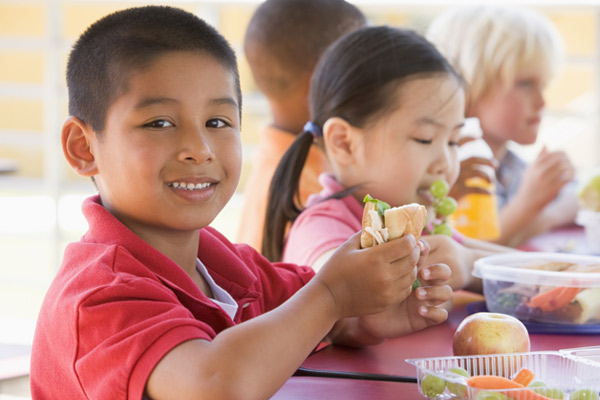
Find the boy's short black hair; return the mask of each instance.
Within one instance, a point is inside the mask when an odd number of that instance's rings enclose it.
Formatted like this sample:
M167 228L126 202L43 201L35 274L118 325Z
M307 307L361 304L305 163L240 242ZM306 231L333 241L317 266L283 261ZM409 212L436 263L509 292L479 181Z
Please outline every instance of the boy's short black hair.
M195 15L181 9L165 6L145 6L118 11L102 18L93 24L83 33L75 44L70 54L67 67L67 82L69 94L69 114L77 117L89 125L97 132L103 132L107 112L111 104L127 90L127 83L132 72L145 68L158 57L167 52L176 51L186 51L207 53L219 61L234 74L237 89L238 101L241 108L241 93L237 63L235 53L225 38L212 27Z
M318 60L329 45L345 34L366 26L367 20L363 13L354 5L344 0L267 0L258 7L252 17L247 28L244 44L245 54L258 87L268 97L284 97L292 90L297 90L294 86L303 81L305 75L311 75Z

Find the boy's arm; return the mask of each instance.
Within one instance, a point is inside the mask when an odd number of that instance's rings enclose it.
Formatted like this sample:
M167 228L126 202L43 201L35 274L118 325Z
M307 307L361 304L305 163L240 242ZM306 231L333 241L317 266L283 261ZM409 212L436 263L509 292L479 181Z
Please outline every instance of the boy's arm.
M340 319L381 312L391 305L402 301L415 278L419 250L412 236L365 250L359 250L360 235L356 234L333 255L331 259L311 281L287 301L272 311L221 332L211 342L198 340L187 341L171 350L157 365L152 372L146 386L147 394L155 400L168 399L228 398L261 399L272 396Z
M524 173L518 190L515 195L500 212L499 220L501 231L501 235L495 242L503 245L516 246L527 239L548 229L550 220L542 219L544 215L543 210L554 200L565 185L573 180L575 172L574 167L563 151L550 152L543 148L539 155L527 168Z
M226 330L216 336L213 341L193 340L185 342L171 350L156 366L149 377L146 387L147 394L154 400L171 399L265 399L271 397L292 374L336 322L338 315L333 297L325 285L318 279L313 279L290 299L275 310Z

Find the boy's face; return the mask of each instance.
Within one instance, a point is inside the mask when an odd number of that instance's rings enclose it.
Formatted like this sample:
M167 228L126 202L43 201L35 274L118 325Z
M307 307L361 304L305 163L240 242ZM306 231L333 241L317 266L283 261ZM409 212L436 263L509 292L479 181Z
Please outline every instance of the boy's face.
M107 113L105 130L100 135L94 134L90 143L98 171L95 177L104 206L127 226L139 235L152 232L192 231L207 226L223 208L234 192L240 176L241 156L239 107L233 74L214 58L206 54L189 52L170 52L161 56L146 69L133 71L125 93L112 104Z
M481 99L473 105L473 116L479 117L484 134L484 138L492 145L496 144L501 145L510 140L520 144L533 144L536 140L542 114L545 104L543 93L545 82L539 71L533 68L520 70L512 83L511 81L509 85L497 84Z
M464 92L453 77L444 75L428 78L409 80L398 88L399 107L387 115L370 128L364 131L364 147L361 172L354 184L363 184L357 193L360 200L367 193L394 206L416 202L427 206L431 206L430 184L437 179L443 179L453 185L458 175L457 141L464 121Z

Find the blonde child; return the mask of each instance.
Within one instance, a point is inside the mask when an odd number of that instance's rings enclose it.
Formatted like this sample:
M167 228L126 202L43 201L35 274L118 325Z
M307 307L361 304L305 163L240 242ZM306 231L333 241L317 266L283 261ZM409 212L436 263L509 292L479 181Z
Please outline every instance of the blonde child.
M501 234L496 242L514 247L532 236L561 225L573 223L577 207L572 183L575 173L574 168L564 151L550 151L544 147L529 165L508 147L512 142L522 145L535 144L545 103L543 90L554 75L561 53L561 44L559 36L552 24L540 15L523 9L486 6L453 9L435 19L429 27L427 36L467 82L468 89L466 116L479 118L484 139L490 147L498 164L496 175L496 190Z
M411 237L369 250L360 250L358 235L346 242L317 275L310 268L270 263L248 245L235 245L208 226L233 194L240 175L241 155L240 132L241 96L235 54L223 37L198 17L177 8L151 6L122 10L97 21L80 37L70 54L67 73L70 115L62 127L62 146L67 161L78 174L94 178L99 194L84 201L83 210L90 228L80 241L67 246L62 265L49 289L40 312L33 345L31 365L31 389L33 398L56 399L217 399L228 398L265 399L272 396L327 334L335 343L366 345L442 322L448 314L436 305L449 299L451 288L439 284L448 278L451 271L445 265L421 266L420 279L430 279L427 287L411 292L420 251L426 254L428 248Z
M341 36L366 25L366 18L357 7L343 0L267 0L259 5L249 23L244 40L244 51L258 89L264 94L270 107L272 122L261 132L260 141L245 187L242 211L244 218L240 220L236 240L251 245L260 252L269 184L279 161L309 117L308 94L310 79L317 61L328 46ZM315 146L310 149L299 183L300 202L305 203L309 195L320 191L321 187L318 181L319 174L329 169L325 155L320 148Z
M306 263L317 269L339 245L361 229L362 200L367 193L394 206L416 202L431 207L432 199L429 187L436 180L444 180L451 184L458 177L457 141L464 119L464 92L461 80L441 54L426 40L414 32L386 27L362 28L342 38L327 51L316 68L310 91L311 120L281 161L272 181L267 212L264 247L267 258ZM458 241L443 235L433 235L425 238L431 247L428 262L444 262L452 268L451 287L479 289L479 284L470 274L475 258L507 249L482 242L457 237ZM325 148L333 173L321 175L322 193L310 198L306 209L302 210L295 200L297 194L280 188L294 188L303 165L305 149L314 143ZM293 224L285 240L286 227L291 220Z

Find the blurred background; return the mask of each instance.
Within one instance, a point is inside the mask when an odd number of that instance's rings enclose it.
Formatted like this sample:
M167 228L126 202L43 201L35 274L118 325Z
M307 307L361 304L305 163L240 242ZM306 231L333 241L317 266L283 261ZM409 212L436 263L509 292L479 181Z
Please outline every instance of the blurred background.
M131 1L127 2L74 0L0 0L0 359L8 354L8 348L1 345L28 346L31 341L37 313L46 290L58 268L65 245L81 236L87 228L80 211L81 200L95 192L91 182L75 175L64 161L60 144L60 131L63 120L67 117L67 95L64 75L67 55L74 41L88 25L109 12L143 4L167 4L180 7L197 14L217 28L230 42L238 53L244 102L242 133L244 160L242 179L238 191L213 225L231 239L235 235L245 180L261 127L270 121L266 103L256 89L242 51L242 43L247 23L260 0L220 1ZM600 165L599 101L600 81L600 1L504 1L503 4L533 9L547 16L555 23L565 42L566 58L559 75L547 89L547 107L537 145L516 149L526 158L531 158L544 143L551 149L561 148L568 152L578 169L579 177L584 178ZM366 0L353 2L369 17L371 23L413 28L423 33L434 16L448 8L469 4L465 2L416 0ZM0 378L0 399L7 398L4 390Z

